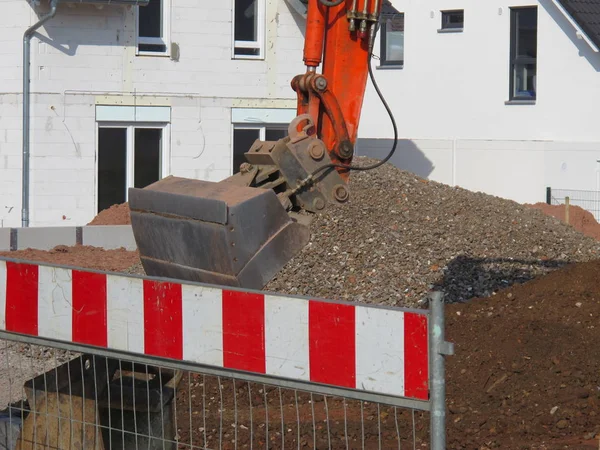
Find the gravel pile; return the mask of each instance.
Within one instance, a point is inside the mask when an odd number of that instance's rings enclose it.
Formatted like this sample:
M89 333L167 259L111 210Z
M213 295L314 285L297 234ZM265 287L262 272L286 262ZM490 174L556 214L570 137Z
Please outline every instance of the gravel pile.
M416 306L431 288L443 288L448 302L460 302L476 297L484 297L513 284L524 282L570 263L596 259L600 253L600 243L536 209L496 197L422 179L387 164L373 171L352 173L350 181L351 200L348 204L330 208L312 222L312 242L265 287L267 291L400 306ZM371 162L365 158L358 158L360 163Z

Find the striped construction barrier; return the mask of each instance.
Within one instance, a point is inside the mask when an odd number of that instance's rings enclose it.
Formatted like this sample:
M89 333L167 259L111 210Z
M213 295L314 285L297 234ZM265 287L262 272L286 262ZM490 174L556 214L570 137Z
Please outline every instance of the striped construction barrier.
M13 333L175 360L251 373L425 401L429 399L429 358L428 311L378 307L221 288L199 284L117 274L0 259L0 330Z

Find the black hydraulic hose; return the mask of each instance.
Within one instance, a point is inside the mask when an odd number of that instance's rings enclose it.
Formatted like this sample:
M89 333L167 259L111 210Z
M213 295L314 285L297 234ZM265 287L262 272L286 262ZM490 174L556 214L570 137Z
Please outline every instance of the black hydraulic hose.
M368 67L369 76L377 93L389 116L393 127L394 135L394 141L391 149L386 157L382 160L370 166L355 166L333 163L327 164L318 168L307 177L306 183L300 183L304 185L311 183L313 178L319 173L329 168L341 168L349 170L365 171L372 170L379 167L387 162L392 157L396 150L398 141L398 134L397 125L393 114L374 77L371 63L372 57L372 52L369 52Z

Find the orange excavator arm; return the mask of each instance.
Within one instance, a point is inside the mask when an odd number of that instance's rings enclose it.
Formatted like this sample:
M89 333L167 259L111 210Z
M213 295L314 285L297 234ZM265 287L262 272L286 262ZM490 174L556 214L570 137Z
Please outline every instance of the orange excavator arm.
M309 0L308 5L304 52L304 61L307 67L307 73L294 77L291 87L296 91L298 99L297 115L308 114L314 119L318 137L324 142L333 163L350 164L356 139L368 74L368 63L381 10L381 0L347 0L337 1ZM338 171L345 181L348 176L348 170L339 167ZM322 62L322 74L317 74L316 69Z
M277 141L256 140L244 155L246 160L234 175L217 183L170 176L142 189L129 188L129 202L132 226L142 264L148 275L181 279L237 287L260 289L292 258L300 252L309 241L311 213L318 213L331 206L349 201L350 196L347 184L350 170L371 170L384 162L368 167L351 166L367 78L371 68L369 59L377 29L380 10L380 0L309 0L304 56L307 72L293 78L291 84L298 96L297 117L289 124L287 136ZM320 65L323 72L316 73Z

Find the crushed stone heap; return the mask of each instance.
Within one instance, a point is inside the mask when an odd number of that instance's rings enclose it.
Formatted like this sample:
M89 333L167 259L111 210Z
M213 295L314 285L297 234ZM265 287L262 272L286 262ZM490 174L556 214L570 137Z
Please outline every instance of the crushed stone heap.
M553 217L537 205L522 205L516 202L423 179L386 163L376 170L352 173L350 179L351 201L346 205L330 207L311 224L311 243L264 288L268 291L400 306L415 306L431 288L443 288L448 302L460 302L476 297L485 297L502 288L524 282L570 263L597 259L600 254L600 242ZM90 224L118 225L130 223L127 203L102 211ZM144 273L139 263L131 269L131 273ZM375 160L359 157L358 164L369 164Z
M312 235L310 244L298 255L266 286L266 290L302 295L402 306L415 306L431 288L443 288L448 302L466 301L471 298L487 296L502 288L526 281L571 262L595 260L600 253L600 243L541 211L509 200L425 180L386 163L376 170L352 173L350 179L351 201L345 205L330 208L311 223ZM372 162L365 158L357 158L359 163Z

